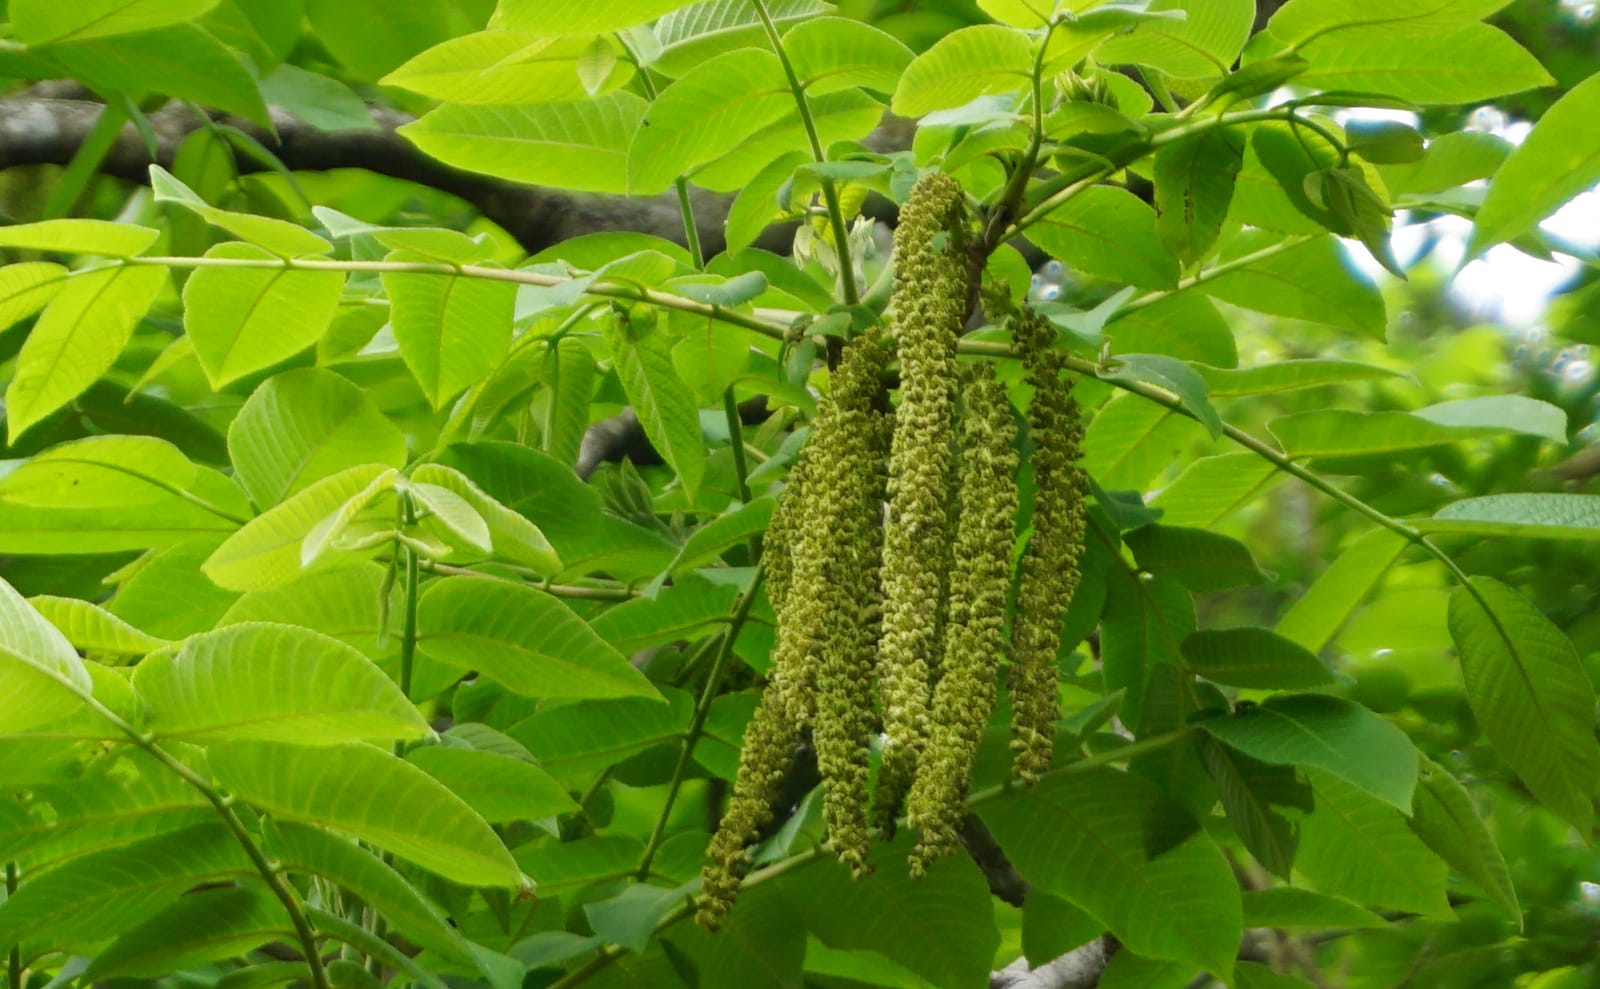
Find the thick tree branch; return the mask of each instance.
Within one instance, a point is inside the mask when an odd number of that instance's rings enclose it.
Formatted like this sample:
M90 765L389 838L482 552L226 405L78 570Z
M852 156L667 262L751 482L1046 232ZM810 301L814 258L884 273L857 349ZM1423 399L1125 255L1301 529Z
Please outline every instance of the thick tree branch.
M1116 942L1108 936L1101 936L1037 968L1032 968L1025 957L990 974L990 989L1092 989L1097 986L1116 949Z
M275 110L276 135L249 122L230 117L223 119L267 146L291 170L320 171L353 167L431 187L458 197L507 230L531 253L583 234L607 231L645 232L682 243L684 230L676 196L621 198L563 192L509 182L449 167L423 154L395 131L412 118L391 109L373 109L376 130L331 132L318 130ZM0 169L41 164L66 165L80 147L103 106L60 84L43 84L0 99ZM151 160L169 167L181 140L207 124L198 112L174 102L150 114L156 153L153 159L143 139L131 124L122 130L101 167L101 173L136 182L145 182ZM708 254L722 250L727 197L707 193L694 196L694 208ZM761 246L784 250L793 230L773 228ZM262 164L241 156L238 165L243 172L262 171Z

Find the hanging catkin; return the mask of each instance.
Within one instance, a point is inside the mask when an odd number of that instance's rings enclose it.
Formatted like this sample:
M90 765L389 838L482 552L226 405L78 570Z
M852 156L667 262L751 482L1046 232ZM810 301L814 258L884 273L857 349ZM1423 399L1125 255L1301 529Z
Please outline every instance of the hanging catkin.
M958 378L954 348L965 319L967 278L962 239L963 194L959 184L947 176L932 174L920 178L901 212L894 239L895 281L892 322L900 371L900 396L889 462L889 505L885 525L882 570L884 603L879 653L884 744L877 801L879 825L890 827L911 779L927 733L931 685L941 640L941 615L949 553L948 521L953 407Z
M1015 477L1019 458L1012 446L1016 433L1009 402L989 363L977 365L963 395L957 518L942 671L932 701L929 734L907 802L908 821L920 833L911 857L911 874L919 876L933 859L955 848L973 762L995 700L995 680L1005 647L1004 628L1018 496Z
M767 687L746 732L731 800L709 848L698 917L704 925L715 927L731 906L747 861L747 850L774 816L773 805L807 728L813 728L821 772L828 787L826 806L832 842L840 858L857 871L865 867L867 832L865 814L875 652L875 542L883 495L884 416L873 408L890 347L880 334L868 334L846 348L803 455L800 479L785 491L779 541L768 546L782 560L778 631Z
M1013 711L1013 777L1032 785L1050 767L1057 714L1057 659L1062 618L1078 585L1085 530L1085 506L1089 481L1078 463L1084 431L1079 407L1072 395L1071 378L1063 378L1064 358L1050 346L1055 334L1048 321L1027 310L1012 321L1013 337L1023 357L1026 379L1035 391L1027 416L1035 490L1032 513L1032 531L1021 559L1016 610L1012 624L1009 686Z

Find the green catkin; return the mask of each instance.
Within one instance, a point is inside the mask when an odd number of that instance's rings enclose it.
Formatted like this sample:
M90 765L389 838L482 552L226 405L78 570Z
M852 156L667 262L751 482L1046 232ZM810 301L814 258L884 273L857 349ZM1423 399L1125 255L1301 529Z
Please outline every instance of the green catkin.
M774 816L774 803L807 728L814 730L820 769L828 788L829 835L839 857L854 869L864 869L867 837L864 812L872 710L871 587L876 573L863 573L882 503L883 415L871 409L890 348L882 335L870 334L846 348L804 453L802 482L785 490L787 520L782 542L785 573L778 612L779 633L767 686L745 736L731 800L709 848L697 919L714 928L731 907L747 862L747 851ZM855 816L843 810L853 801Z
M1033 312L1026 312L1012 321L1013 337L1023 357L1027 383L1035 390L1028 414L1028 431L1034 447L1030 460L1034 473L1032 532L1021 558L1016 608L1012 626L1009 686L1013 710L1012 739L1013 777L1031 785L1050 767L1058 713L1057 662L1062 618L1076 590L1085 533L1085 504L1088 493L1088 478L1078 464L1084 432L1080 408L1072 394L1072 379L1063 377L1064 358L1050 345L1055 335L1048 321Z
M931 174L919 179L901 213L894 238L895 279L892 320L902 385L889 461L888 511L885 525L882 570L884 597L879 663L884 743L876 810L877 823L888 830L912 778L927 732L931 687L941 639L941 610L949 550L948 510L953 408L958 377L954 346L966 319L967 273L962 238L963 194L959 184L947 176Z
M958 504L943 670L933 696L929 736L907 800L908 821L919 833L910 861L912 875L921 875L932 860L956 848L972 766L995 699L995 680L1005 647L1004 627L1018 499L1016 480L1018 457L1013 447L1016 431L1008 398L989 363L977 365L963 395Z

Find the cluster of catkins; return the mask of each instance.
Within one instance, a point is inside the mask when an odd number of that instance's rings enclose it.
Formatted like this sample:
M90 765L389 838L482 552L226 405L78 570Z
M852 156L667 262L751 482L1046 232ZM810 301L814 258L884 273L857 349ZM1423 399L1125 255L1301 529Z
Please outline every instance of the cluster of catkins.
M958 366L955 344L965 322L970 288L962 189L951 178L932 174L920 180L901 212L895 236L896 273L890 328L870 331L846 345L766 537L763 561L779 627L766 689L747 730L731 801L709 848L698 919L712 927L730 910L752 846L775 815L784 780L809 733L823 784L828 847L857 875L866 873L872 830L891 831L901 807L919 837L910 858L913 874L956 847L974 757L993 707L1000 660L1009 656L1015 778L1031 783L1049 766L1056 719L1056 661L1061 617L1076 587L1088 482L1077 464L1083 430L1049 323L1027 312L1010 321L1033 395L1028 421L1036 492L1008 640L1005 618L1012 581L1018 503L1016 425L1006 393L988 361ZM892 359L899 364L899 402L891 409L881 383ZM868 792L873 736L882 738L876 794Z

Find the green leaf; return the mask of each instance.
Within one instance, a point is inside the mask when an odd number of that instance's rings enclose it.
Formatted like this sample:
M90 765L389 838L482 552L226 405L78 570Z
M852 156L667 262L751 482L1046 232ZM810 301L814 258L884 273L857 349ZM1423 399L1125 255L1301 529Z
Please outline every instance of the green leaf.
M1298 644L1265 628L1247 626L1234 628L1201 630L1189 635L1181 645L1184 664L1189 670L1217 683L1239 687L1269 689L1304 689L1333 683L1335 678L1317 656Z
M706 566L716 560L729 548L764 532L771 518L775 505L775 499L762 497L734 507L728 512L695 530L686 541L667 573L676 574Z
M1155 10L1182 7L1187 15L1182 21L1160 20L1142 24L1138 30L1106 41L1095 51L1096 60L1104 64L1132 63L1150 67L1180 79L1216 78L1225 75L1239 54L1250 34L1255 16L1255 3L1251 0L1169 0L1151 5Z
M1438 510L1431 519L1418 520L1412 524L1422 531L1494 536L1572 540L1600 540L1600 495L1541 493L1514 493L1469 498L1449 504Z
M82 977L92 979L126 976L152 978L246 954L271 941L293 941L295 929L278 901L259 883L238 886L203 889L191 892L129 930L96 954Z
M1117 395L1096 413L1090 422L1084 441L1085 457L1084 468L1106 489L1146 489L1190 443L1205 435L1199 425L1165 407L1136 395Z
M1375 164L1397 164L1418 162L1424 155L1424 138L1419 131L1403 123L1386 120L1348 120L1345 125L1347 149Z
M176 639L212 628L238 595L215 584L201 570L201 565L223 538L220 534L197 534L192 531L165 542L173 543L146 555L132 573L121 580L108 606L112 613L146 631L167 639Z
M700 431L698 410L693 395L677 375L664 339L652 331L634 339L622 326L619 318L607 322L607 336L612 347L614 367L647 438L677 474L686 494L693 499L705 471L705 444Z
M317 522L301 543L299 558L302 569L312 567L331 550L352 549L371 549L385 541L383 533L391 539L397 524L394 515L389 511L405 480L395 468L388 468L380 473L326 516ZM442 555L450 551L447 545L439 544L437 549L430 548L429 556ZM413 528L412 536L419 535Z
M437 908L397 871L366 849L349 840L315 827L274 820L266 828L267 848L289 871L318 876L350 891L385 917L396 929L418 945L452 960L475 961L496 989L508 989L505 959L465 940ZM509 987L520 986L522 972L519 965Z
M641 24L683 5L683 0L500 0L491 23L494 27L531 31L549 35L606 32Z
M1188 361L1197 361L1219 366L1234 366L1239 358L1231 328L1210 299L1197 292L1182 292L1161 297L1152 303L1115 316L1102 331L1111 342L1113 354L1130 353L1157 353Z
M202 104L246 118L266 128L272 125L255 79L238 56L200 26L190 23L180 23L138 33L64 42L41 47L38 51L66 72L100 92L124 94L135 99L153 92Z
M569 842L544 841L525 844L517 849L517 862L537 882L542 896L563 897L604 880L621 878L635 874L643 845L639 838L624 834L609 834L585 837Z
M494 556L499 559L528 566L542 574L553 576L562 570L561 560L542 531L533 523L492 498L461 472L439 464L422 464L412 471L411 480L418 484L442 488L460 498L486 523Z
M509 348L516 289L515 284L467 277L385 272L381 277L391 303L391 322L402 356L434 408L439 409L466 388L487 376L504 358ZM405 252L394 252L388 261L421 261L425 258Z
M1202 738L1199 744L1199 754L1229 821L1246 849L1271 873L1287 880L1290 876L1298 840L1297 828L1280 811L1284 808L1295 808L1307 813L1312 809L1313 796L1309 787L1300 781L1293 767L1274 766L1249 757L1210 738Z
M1132 551L1140 569L1174 579L1191 591L1216 591L1262 583L1268 579L1258 568L1249 550L1243 543L1222 534L1201 529L1187 529L1158 524L1146 526L1126 534L1124 541Z
M1285 42L1303 44L1314 38L1355 28L1382 26L1394 35L1413 38L1477 22L1505 6L1507 0L1339 0L1291 0L1275 12L1268 26L1273 36Z
M932 863L923 878L911 879L905 861L908 839L879 849L871 856L874 873L856 881L845 868L830 860L812 866L789 883L789 900L807 927L823 942L836 949L866 948L885 955L938 987L955 989L984 983L1001 939L992 919L989 894L981 873L966 856L951 856Z
M1389 568L1409 544L1406 538L1386 528L1372 530L1357 538L1316 580L1279 620L1276 630L1279 635L1313 652L1321 652L1330 642L1343 624L1381 580Z
M575 465L583 436L589 424L589 410L596 374L594 359L582 341L564 337L547 349L544 359L543 376L544 388L538 401L542 401L542 428L540 445L544 452L565 464Z
M1142 957L1130 951L1122 950L1113 955L1096 984L1096 989L1183 989L1195 976L1191 966L1186 963Z
M1151 684L1170 673L1175 680L1182 641L1195 631L1195 614L1192 596L1178 582L1158 577L1146 579L1125 569L1114 570L1108 584L1106 606L1101 625L1102 665L1107 691L1128 690L1121 712L1122 721L1136 732L1143 730L1150 713Z
M1263 964L1250 962L1242 962L1236 972L1236 982L1232 984L1238 989L1316 989L1312 983L1299 975L1279 972Z
M1238 131L1228 128L1218 128L1160 147L1154 159L1158 239L1162 247L1186 265L1203 257L1217 238L1230 208L1237 176L1243 163L1244 141Z
M70 276L69 271L63 266L49 262L24 262L0 267L0 332L39 311L65 287ZM0 227L0 236L5 233L10 228Z
M1161 510L1164 525L1205 528L1213 525L1266 492L1285 478L1272 463L1251 452L1199 458L1191 461L1178 476L1150 501L1149 508Z
M517 182L582 191L621 194L628 192L628 150L648 105L640 97L621 91L574 102L530 104L512 107L482 107L446 103L398 130L429 156L453 166Z
M15 0L9 7L10 20L17 39L29 45L138 32L196 19L217 5L217 0L87 0L69 5L53 3L48 0Z
M1334 776L1312 769L1305 771L1315 790L1315 810L1300 822L1300 838L1294 866L1321 892L1368 904L1440 917L1453 917L1444 891L1449 868L1416 837L1401 811Z
M464 35L426 49L381 79L382 84L402 87L433 99L463 105L510 105L578 101L590 97L578 70L596 42L594 36L544 37L528 32L492 30ZM610 81L623 82L633 69L615 60L616 71L606 70L604 88L611 90ZM613 43L602 39L601 44L616 57Z
M489 751L436 745L416 748L407 753L406 759L443 784L492 824L537 820L576 811L577 805L564 789L549 773L532 763Z
M0 693L0 720L9 732L18 732L64 717L80 707L93 691L88 672L70 642L40 614L4 579L0 579L0 676L4 677L4 686Z
M1092 186L1053 210L1041 221L1028 229L1028 239L1052 256L1090 274L1146 288L1171 289L1177 286L1178 270L1176 260L1164 250L1157 233L1155 210L1125 190L1106 186Z
M697 639L714 630L729 618L738 590L729 584L715 584L699 579L678 580L666 587L654 598L637 598L606 610L590 622L594 631L626 655L674 641Z
M1372 282L1351 271L1335 239L1322 235L1207 280L1201 288L1217 299L1259 312L1320 323L1382 339L1387 319L1383 301ZM1241 237L1232 260L1239 261L1282 239L1265 235Z
M738 144L782 118L794 105L778 56L759 47L732 51L699 65L663 91L651 104L630 149L628 165L629 193L636 195L656 194L667 189L677 177L734 149Z
M247 523L217 548L202 566L202 571L221 587L244 591L278 587L293 580L302 573L301 545L314 527L391 468L376 464L354 466L318 481ZM336 554L320 561L322 569L360 561L346 559Z
M1405 372L1377 365L1338 359L1291 359L1250 368L1232 369L1199 366L1195 368L1205 380L1212 396L1239 396L1265 394L1345 383L1403 377Z
M1470 24L1453 31L1413 35L1397 33L1386 25L1337 32L1305 46L1301 52L1310 64L1294 83L1324 90L1351 90L1389 95L1421 106L1467 104L1555 83L1532 54L1501 30L1482 24Z
M1182 961L1227 978L1231 972L1241 930L1238 887L1220 850L1198 828L1193 819L1141 776L1099 768L1048 779L1031 789L1010 795L983 810L982 815L1025 878L1037 887L1070 900L1102 921L1128 949L1147 957Z
M145 659L137 668L132 683L146 704L148 728L159 737L201 740L255 739L315 745L349 741L420 739L432 733L427 723L393 682L371 661L346 643L299 626L251 622L231 625L187 640L180 649L160 652Z
M1419 837L1448 864L1486 892L1521 923L1522 916L1515 888L1502 855L1466 788L1445 767L1424 758L1410 824Z
M1277 695L1240 713L1201 722L1206 731L1224 743L1252 757L1271 764L1318 768L1342 779L1409 814L1417 773L1417 751L1403 731L1364 707L1342 698L1312 694Z
M269 217L221 209L210 205L178 179L159 165L150 165L151 188L156 200L181 205L206 221L280 258L289 258L324 255L332 252L334 245L294 223Z
M79 395L111 367L167 281L163 268L116 266L76 272L47 305L22 346L5 398L9 438L12 443L32 426Z
M689 721L695 701L683 691L667 689L668 705L652 698L630 697L542 705L538 712L508 729L508 734L526 746L544 768L564 782L582 781L651 747L680 739ZM636 855L625 871L629 871L638 864Z
M986 94L1019 91L1027 85L1033 63L1032 45L1026 35L1005 26L980 24L968 26L947 34L913 60L901 75L891 103L892 112L900 116L919 117L931 112L960 106Z
M1524 141L1513 150L1494 176L1475 221L1466 256L1472 259L1499 242L1512 240L1534 229L1541 220L1600 179L1600 137L1592 123L1600 113L1600 73L1595 73L1571 89L1547 109Z
M194 465L169 442L146 436L95 436L62 444L33 457L0 478L0 552L74 554L142 549L232 532L250 512L242 490L216 471Z
M379 126L365 102L346 83L286 62L278 66L261 81L261 90L264 98L271 104L284 110L318 130L333 132L378 130Z
M524 696L591 698L635 696L656 697L656 690L626 659L559 600L532 587L507 581L472 577L453 577L431 583L420 598L418 618L418 648L435 659L466 669L473 669Z
M1438 424L1459 428L1497 428L1548 439L1561 445L1566 442L1568 425L1565 411L1550 403L1518 395L1500 395L1456 400L1439 403L1415 410L1411 414Z
M793 150L809 148L809 134L791 99L791 106L780 119L736 145L725 154L696 169L692 177L696 185L719 192L732 192L742 188L758 173L775 159ZM883 118L883 104L860 90L850 89L822 95L808 102L820 144L825 148L844 142L862 140L876 128Z
M802 20L784 36L784 47L796 73L808 94L821 95L852 87L860 87L884 93L893 93L901 76L914 57L912 51L892 35L857 20L840 17L813 17Z
M234 741L212 746L207 753L212 772L238 798L288 820L329 827L371 843L463 885L513 887L519 885L519 870L496 834L468 805L419 769L374 746L356 743L311 748L263 741Z
M697 65L717 55L739 48L768 46L765 30L756 8L746 0L706 0L670 11L654 24L653 33L661 49L650 67L672 77L681 76ZM780 32L788 32L796 25L834 12L834 5L820 0L770 0L764 6Z
M124 223L100 220L71 218L48 220L0 227L0 246L17 249L128 258L141 254L159 239L160 230ZM9 266L6 270L20 269L36 276L47 273L58 275L64 273L60 266L36 262L28 264Z
M45 934L56 945L99 943L136 925L198 883L223 881L257 873L235 839L219 821L161 835L88 855L25 882L0 907L0 940L13 944L36 934Z
M1266 927L1292 929L1344 928L1367 929L1383 927L1387 922L1377 914L1358 905L1331 895L1300 887L1281 886L1245 892L1242 898L1244 923L1249 927Z
M451 6L447 0L307 0L307 14L316 37L338 60L365 80L377 79L426 48L445 42L454 34L451 23Z
M1516 591L1491 578L1473 577L1470 585L1453 592L1449 605L1449 629L1459 655L1469 703L1487 738L1537 798L1585 835L1593 821L1593 795L1600 776L1600 750L1594 735L1595 693L1575 648L1564 633Z
M685 898L686 890L682 887L668 889L644 883L635 883L612 898L585 904L584 913L594 931L608 942L638 953L645 951L659 922L674 905Z
M1177 396L1186 410L1209 431L1214 439L1222 437L1222 423L1219 415L1209 401L1208 388L1203 378L1185 362L1171 357L1149 354L1122 354L1114 364L1114 370L1098 374L1104 380L1142 381L1160 386Z
M76 650L88 653L141 656L168 644L165 640L148 635L100 606L75 598L41 595L29 599L29 604L64 635Z
M1063 898L1038 890L1030 890L1022 908L1022 941L1025 955L1034 966L1041 966L1103 934L1105 926L1078 907Z
M1492 175L1512 151L1512 145L1495 134L1467 131L1446 134L1430 139L1421 159L1411 164L1380 167L1384 183L1393 196L1422 195L1446 191Z
M342 272L294 270L283 268L237 268L203 267L191 274L183 289L185 329L199 361L215 389L288 358L316 343L327 329L339 305L344 283ZM219 259L272 259L271 252L245 243L229 242L212 246L204 256Z
M359 464L405 465L407 452L404 434L367 400L365 393L345 378L322 368L292 370L272 377L258 387L235 416L228 433L228 450L237 478L259 508L270 508L319 480Z
M1287 453L1296 458L1361 456L1412 450L1444 445L1516 429L1516 424L1472 423L1469 418L1462 426L1441 424L1410 412L1358 412L1340 409L1323 409L1279 417L1270 421L1268 427Z

